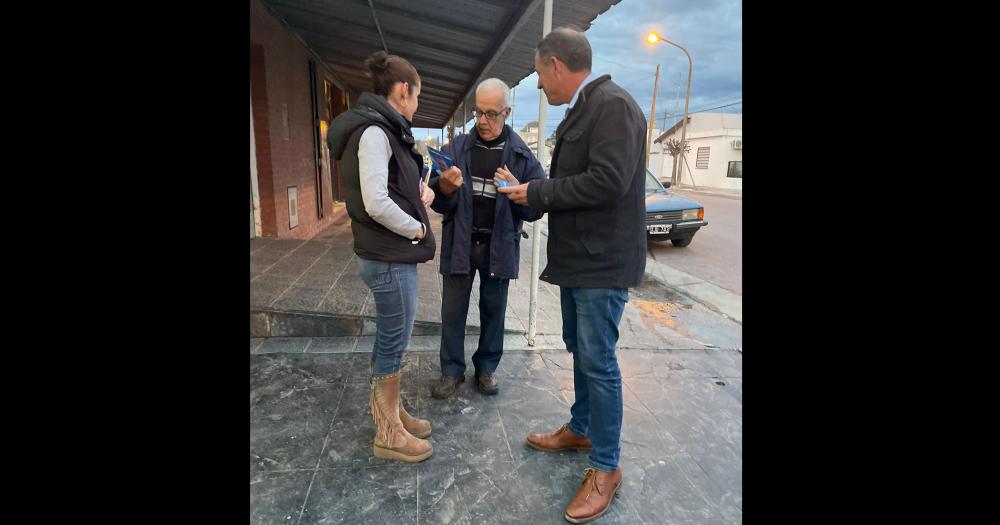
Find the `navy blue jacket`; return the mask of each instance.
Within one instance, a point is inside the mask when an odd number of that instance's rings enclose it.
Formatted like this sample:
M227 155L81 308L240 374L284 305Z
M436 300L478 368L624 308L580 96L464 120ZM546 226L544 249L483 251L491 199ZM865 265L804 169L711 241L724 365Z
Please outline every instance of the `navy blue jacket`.
M444 215L441 248L440 271L442 275L470 274L471 233L473 222L473 198L470 173L472 149L479 134L474 128L471 133L456 137L442 149L455 159L455 165L462 171L463 183L450 197L444 197L440 190L440 177L432 177L429 185L435 192L435 198L431 206L433 210ZM491 237L489 273L493 277L499 279L517 279L519 269L520 241L522 233L522 221L534 221L542 217L544 212L512 203L505 194L498 192L493 230ZM505 125L508 136L502 154L501 166L506 165L511 173L522 183L546 178L538 160L524 142L509 126Z

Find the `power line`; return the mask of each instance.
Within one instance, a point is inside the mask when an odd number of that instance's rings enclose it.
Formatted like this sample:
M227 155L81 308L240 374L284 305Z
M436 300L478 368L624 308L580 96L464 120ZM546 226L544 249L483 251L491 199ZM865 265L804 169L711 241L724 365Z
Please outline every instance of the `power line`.
M602 57L594 56L591 58L594 58L606 62L614 64L619 66L638 71L647 71L647 69L638 68L633 66L631 66L617 62Z
M626 86L622 86L624 90L628 91L634 86L651 78L655 76L655 73L654 73L633 81Z
M724 97L717 99L704 102L704 105L727 104L733 102L737 102L741 100L742 94L736 96L736 95ZM679 113L679 107L673 113ZM658 94L658 99L662 96Z
M562 113L559 108L554 106L547 109L551 113L548 117L547 130L557 128L562 119ZM721 109L742 104L742 100L717 106L701 109L692 110L688 112L688 115L710 111L717 109ZM515 120L521 124L521 128L526 123L537 121L537 115L533 115L528 117L517 117ZM679 121L682 116L681 114L672 114L671 120ZM511 127L516 130L520 129L512 122ZM648 120L648 111L644 111L645 120Z
M694 114L696 114L724 108L742 104L742 101L733 103L714 107L696 110L687 112L689 117ZM551 122L547 122L546 131L557 128L561 120L561 118ZM671 116L671 121L675 123L681 120L682 116L681 114ZM648 112L645 115L646 120L648 120Z
M717 106L704 109L693 110L689 110L689 114L699 113L732 106L741 104L741 100L723 105ZM681 115L680 111L675 113L670 113L671 117L679 119ZM648 120L650 111L643 109L643 113L644 117Z
M704 105L724 104L741 100L742 94L741 92L739 95L734 95L723 97L716 99L704 102Z
M721 109L723 108L742 104L742 101L736 102L720 106L692 111L688 111L688 116L699 113L710 111L716 109ZM684 115L672 115L677 119L673 122L673 126L682 119Z
M719 109L736 105L741 105L743 101L738 101L736 102L720 106L710 108L694 111L689 111L688 114L700 113L710 111L715 109Z

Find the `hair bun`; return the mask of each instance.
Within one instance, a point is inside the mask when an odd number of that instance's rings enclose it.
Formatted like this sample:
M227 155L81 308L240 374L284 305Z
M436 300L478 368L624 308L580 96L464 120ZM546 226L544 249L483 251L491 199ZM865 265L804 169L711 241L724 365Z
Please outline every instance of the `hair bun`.
M389 55L384 51L377 51L368 57L365 62L366 67L373 73L387 71L389 67L388 59Z

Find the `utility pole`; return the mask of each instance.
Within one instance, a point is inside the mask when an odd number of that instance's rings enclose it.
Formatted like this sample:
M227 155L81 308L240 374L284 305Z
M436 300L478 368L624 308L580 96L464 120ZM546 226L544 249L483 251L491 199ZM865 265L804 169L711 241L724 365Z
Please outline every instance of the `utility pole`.
M516 86L511 89L511 111L510 115L511 121L510 125L513 130L516 131L515 126L514 115L514 111L516 100Z
M530 282L528 329L527 341L528 345L534 347L536 343L536 331L538 298L541 226L541 221L534 221L532 225L532 252ZM545 147L544 138L547 104L547 100L543 90L539 88L539 113L538 120L539 138L537 142L537 151L536 156L543 169L546 165L547 151ZM544 0L542 23L542 37L544 38L552 29L553 0Z
M655 124L655 107L659 76L660 67L657 63L654 85L652 104L650 113L649 128L647 132L648 138L647 137L646 160L646 168L649 168L650 151L652 142L652 135Z
M665 164L665 158L667 154L667 150L664 146L663 142L661 142L661 167L660 172L658 175L658 180L662 180L663 176L663 171ZM668 118L668 116L672 114L665 110L663 118L663 125L662 127L664 133L667 129L666 125Z

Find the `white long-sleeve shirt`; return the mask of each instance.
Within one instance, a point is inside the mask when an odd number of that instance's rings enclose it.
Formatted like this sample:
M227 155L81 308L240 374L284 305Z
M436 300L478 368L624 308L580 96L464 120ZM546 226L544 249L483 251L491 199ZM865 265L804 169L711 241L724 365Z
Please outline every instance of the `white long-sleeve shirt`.
M422 228L422 224L400 208L388 195L388 165L393 153L388 137L380 127L372 125L364 131L359 142L358 158L361 191L365 210L370 217L395 233L408 239L414 239Z

